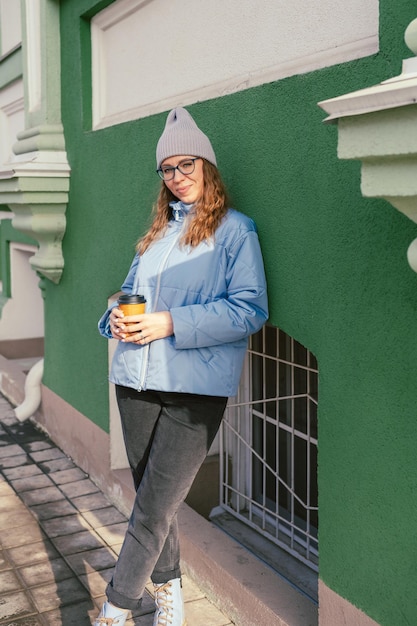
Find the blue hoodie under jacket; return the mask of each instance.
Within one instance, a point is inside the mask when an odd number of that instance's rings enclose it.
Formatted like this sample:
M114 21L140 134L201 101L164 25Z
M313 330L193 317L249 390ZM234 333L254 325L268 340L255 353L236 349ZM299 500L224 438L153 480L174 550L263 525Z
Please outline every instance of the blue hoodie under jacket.
M190 206L177 202L171 204L174 217L169 223L165 235L150 246L142 256L136 254L122 288L122 292L143 294L147 301L146 312L170 311L173 322L173 335L143 346L119 341L113 358L110 375L110 382L139 390L153 390L223 396L236 396L249 336L259 330L267 320L268 310L265 274L256 228L252 219L233 209L229 210L210 241L204 241L194 248L178 244L187 224ZM111 338L109 319L111 306L99 321L99 331L104 337Z

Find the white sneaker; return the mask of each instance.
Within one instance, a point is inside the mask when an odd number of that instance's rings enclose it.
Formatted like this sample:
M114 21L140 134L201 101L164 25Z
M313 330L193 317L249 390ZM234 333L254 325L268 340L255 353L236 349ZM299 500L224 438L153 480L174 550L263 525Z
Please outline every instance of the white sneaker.
M114 606L107 602L105 602L102 607L100 613L94 622L93 626L99 626L103 625L110 626L124 626L129 612Z
M181 579L177 578L158 585L154 584L156 610L154 619L153 626L186 626L184 614L184 606L181 587Z

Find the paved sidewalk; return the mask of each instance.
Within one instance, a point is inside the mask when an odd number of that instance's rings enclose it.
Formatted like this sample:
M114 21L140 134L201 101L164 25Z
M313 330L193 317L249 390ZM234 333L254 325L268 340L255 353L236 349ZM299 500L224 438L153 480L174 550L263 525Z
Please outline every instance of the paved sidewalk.
M0 626L89 626L96 616L104 599L104 592L124 536L127 520L109 501L84 472L29 420L21 423L15 418L11 404L0 393ZM212 604L189 578L184 577L184 593L188 626L231 626L230 620ZM142 613L128 621L129 626L152 626L154 606L150 586L143 603Z

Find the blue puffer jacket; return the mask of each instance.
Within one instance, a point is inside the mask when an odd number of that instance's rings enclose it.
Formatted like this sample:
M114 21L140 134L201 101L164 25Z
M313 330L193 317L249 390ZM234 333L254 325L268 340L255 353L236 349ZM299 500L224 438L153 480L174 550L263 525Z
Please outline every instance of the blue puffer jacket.
M141 256L136 255L122 288L123 292L144 294L147 301L147 312L170 311L173 321L174 335L143 346L119 342L112 362L110 382L140 390L148 389L222 396L236 396L249 335L259 330L268 317L266 284L263 263L255 225L250 218L230 208L215 234L213 241L203 242L194 248L179 246L178 242L187 223L189 206L177 202L172 204L175 219L171 221L163 238L156 242ZM99 332L110 339L109 308L99 322Z

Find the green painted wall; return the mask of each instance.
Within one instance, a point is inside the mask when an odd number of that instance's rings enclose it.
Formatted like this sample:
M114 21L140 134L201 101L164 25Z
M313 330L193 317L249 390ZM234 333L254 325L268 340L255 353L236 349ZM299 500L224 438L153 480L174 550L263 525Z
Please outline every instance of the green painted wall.
M417 551L415 539L416 497L417 395L414 366L417 349L417 277L407 265L406 249L416 235L415 226L384 201L364 199L360 193L360 164L337 160L337 128L321 124L325 115L316 102L379 82L401 72L401 59L411 55L403 43L403 31L417 13L413 0L381 0L381 52L372 57L296 77L189 107L201 127L210 135L236 207L252 216L258 224L268 277L272 321L315 353L320 367L319 426L320 577L327 585L385 626L400 626L417 623ZM93 0L62 0L62 103L68 156L72 170L67 232L62 246L66 265L60 285L46 285L45 384L104 429L108 428L107 344L96 332L97 320L106 305L106 298L119 288L133 253L135 239L145 230L150 208L159 184L154 171L154 149L167 114L159 115L96 132L89 131L90 115L89 71L85 21L80 16L94 7Z

